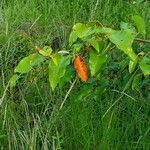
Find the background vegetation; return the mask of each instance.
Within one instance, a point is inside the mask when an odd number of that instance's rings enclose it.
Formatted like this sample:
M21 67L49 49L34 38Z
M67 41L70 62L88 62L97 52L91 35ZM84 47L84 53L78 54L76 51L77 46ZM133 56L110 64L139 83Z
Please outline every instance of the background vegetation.
M110 27L117 29L121 21L130 22L131 15L139 15L143 17L147 26L147 34L146 39L150 39L150 1L142 0L104 0L45 0L1 0L0 3L0 99L0 148L13 150L22 149L40 150L43 149L58 149L79 150L83 149L88 150L94 149L110 150L137 149L146 150L150 150L150 79L147 77L142 77L142 82L132 90L130 84L132 77L128 72L128 68L126 65L127 60L123 60L124 55L116 50L110 52L109 60L101 80L96 86L100 85L98 89L93 91L90 85L84 84L78 80L63 108L59 112L59 108L69 88L70 83L63 88L59 88L54 92L51 91L46 77L47 71L43 74L44 70L27 75L18 83L16 88L10 90L8 86L8 82L13 73L14 68L21 58L34 51L29 41L29 36L36 45L40 46L47 45L51 45L55 48L59 48L60 44L63 49L67 49L67 41L70 30L75 23L80 22L86 22L92 20L97 20L104 25ZM137 43L133 46L136 52L144 51L148 52L150 48L149 44ZM124 92L122 92L126 85L130 88Z

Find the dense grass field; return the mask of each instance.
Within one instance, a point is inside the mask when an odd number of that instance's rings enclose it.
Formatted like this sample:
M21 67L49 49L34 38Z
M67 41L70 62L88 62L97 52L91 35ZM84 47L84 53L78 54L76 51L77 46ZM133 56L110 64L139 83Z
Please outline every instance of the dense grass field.
M52 45L66 49L67 47L69 33L73 25L78 22L84 22L97 20L104 25L115 29L119 28L120 21L129 22L132 15L139 15L143 17L146 23L147 32L146 39L150 39L150 1L146 0L68 0L0 0L0 121L0 146L1 150L24 150L28 149L33 150L99 150L150 150L150 78L145 76L139 86L134 91L129 87L126 91L122 92L125 87L129 85L132 77L128 72L128 68L120 69L118 65L123 57L121 53L114 49L110 54L109 64L107 64L105 72L100 83L100 89L91 91L90 86L82 82L78 79L75 85L61 110L59 108L70 87L70 82L62 88L58 88L53 92L51 91L46 73L42 70L37 74L26 75L20 81L14 89L10 89L8 85L9 80L13 73L14 68L21 59L34 51L28 39L29 36L35 45L41 46L48 45ZM138 44L134 46L137 51L150 51L150 44Z

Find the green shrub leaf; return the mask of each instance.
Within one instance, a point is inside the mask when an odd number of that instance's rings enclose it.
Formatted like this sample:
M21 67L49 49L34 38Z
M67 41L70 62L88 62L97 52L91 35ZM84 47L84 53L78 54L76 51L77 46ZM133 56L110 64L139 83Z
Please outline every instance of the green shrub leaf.
M89 61L91 74L93 76L97 74L100 70L102 66L106 61L107 59L107 55L102 55L98 54L93 50L91 50L89 55L90 55Z
M72 65L73 64L69 65L66 67L65 75L64 73L64 75L61 79L59 83L59 86L62 87L70 81L72 80L70 79L74 76L73 75L75 76L75 71Z
M73 30L70 34L69 39L69 43L70 47L75 41L76 43L76 41L78 37L74 31Z
M32 54L28 55L30 56L25 57L21 60L17 66L14 71L15 73L19 72L17 73L25 73L29 72L32 68L33 67L37 65L38 65L46 59L42 56L36 53Z
M78 23L73 26L73 31L76 35L77 37L81 38L86 37L94 33L95 32L92 27L86 24Z
M10 78L9 83L9 84L11 88L15 86L17 81L19 78L20 77L16 74L15 74Z
M80 50L84 47L82 43L76 43L78 44L73 44L72 47L73 54L74 52L75 54L80 52Z
M69 65L70 61L70 56L63 56L56 53L57 54L55 54L51 57L55 58L51 61L50 60L49 67L49 79L50 85L52 89L53 91L57 85L60 81L63 76L65 75L66 67ZM57 62L52 61L54 60Z
M150 58L146 57L142 57L144 58L140 61L139 65L140 63L140 67L144 75L150 75Z
M101 52L104 48L105 42L104 44L104 40L103 42L101 38L96 39L92 38L89 39L85 42L88 42L97 52L97 53Z
M111 34L116 30L110 29L112 28L103 27L99 27L94 29L95 33L100 34L101 33L102 34L106 34L107 35Z
M45 57L50 57L52 52L52 48L45 46L47 47L45 47L38 52Z
M136 34L136 30L134 26L132 24L128 23L122 21L121 23L120 21L120 26L121 30L128 30L128 29L132 30L132 32Z
M95 39L90 39L89 42L91 45L91 47L92 45L94 49L99 53L100 49L99 45L99 41Z
M135 58L135 61L130 60L129 65L129 73L132 73L135 69L137 65L138 61L138 57L136 60Z
M144 37L145 37L146 33L146 28L145 23L142 17L141 17L137 15L133 16L132 15L132 20L133 20L136 27L139 33Z
M136 55L132 49L132 44L135 37L135 35L133 31L134 30L127 29L126 30L116 31L115 31L108 35L109 38L111 42L115 44L117 47L117 48L121 50L130 57L130 59L134 61L136 59Z

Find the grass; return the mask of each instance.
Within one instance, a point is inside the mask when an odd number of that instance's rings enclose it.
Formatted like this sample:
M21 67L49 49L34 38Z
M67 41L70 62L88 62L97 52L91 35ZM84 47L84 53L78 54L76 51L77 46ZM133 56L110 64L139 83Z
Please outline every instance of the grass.
M75 85L63 107L59 112L59 108L70 86L70 83L62 89L57 88L55 92L50 91L48 80L42 73L24 77L12 92L8 87L8 82L13 73L13 69L20 59L33 51L33 50L26 37L22 33L27 33L32 39L35 44L41 46L46 45L50 45L55 37L62 37L62 47L66 49L68 35L73 24L77 22L85 22L91 20L98 20L103 24L114 28L118 28L119 22L124 21L128 22L132 14L138 14L142 16L146 22L147 28L147 39L149 38L150 28L150 5L149 1L138 1L108 0L104 1L100 0L70 0L38 0L40 1L32 0L1 0L0 3L0 90L1 103L0 114L0 146L1 150L10 149L8 150L27 149L33 150L50 149L57 150L62 149L75 150L79 150L83 149L88 150L127 150L134 150L138 149L145 150L150 150L150 101L150 95L149 78L144 79L139 88L134 91L130 89L126 91L123 96L121 92L125 86L130 77L127 70L123 71L119 71L111 77L111 67L108 66L107 76L102 77L101 85L99 89L92 90L91 86L84 85L78 80ZM149 45L141 45L141 49L145 51L149 49ZM115 58L109 61L115 66Z

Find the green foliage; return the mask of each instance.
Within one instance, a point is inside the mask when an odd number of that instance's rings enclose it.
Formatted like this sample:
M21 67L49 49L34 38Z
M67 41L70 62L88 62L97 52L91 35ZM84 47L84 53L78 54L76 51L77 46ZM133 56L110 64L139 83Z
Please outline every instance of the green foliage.
M144 58L140 61L139 65L140 63L140 67L142 71L144 74L145 75L150 75L150 58L149 58L145 56L146 57L142 57Z
M133 61L134 60L130 60L129 65L129 73L135 72L134 71L137 65L138 61L138 57Z
M93 50L91 50L89 54L90 58L89 57L89 62L91 74L93 76L97 74L99 72L100 72L101 69L103 64L105 63L107 59L107 55L105 54L99 54L97 53Z
M39 50L39 54L43 55L45 57L51 57L52 49L49 47L44 47L43 49Z
M15 86L17 81L19 78L20 77L16 74L14 74L9 81L10 86L11 88Z
M76 54L80 52L83 48L83 44L81 43L77 43L72 45L72 50L74 54Z
M64 76L62 77L59 83L60 88L61 87L65 86L65 84L67 84L70 80L71 82L72 77L76 75L74 74L74 72L75 74L74 69L72 65L68 65L66 68Z
M102 116L122 94L123 84L127 82L131 74L128 73L129 58L116 48L110 47L108 53L107 65L95 81L95 77L89 77L88 84L82 83L78 80L72 90L61 112L58 109L69 88L75 76L75 71L71 62L61 80L62 82L67 75L65 73L70 73L73 77L67 79L68 84L64 84L63 88L56 88L53 94L49 88L49 84L47 78L48 64L51 59L47 56L45 64L40 67L34 67L25 80L24 85L20 84L11 90L7 89L7 82L13 72L12 69L21 58L26 56L33 51L29 43L19 38L16 41L16 37L20 36L20 32L24 31L30 35L35 44L40 46L47 45L57 36L63 36L63 49L72 54L72 47L67 45L68 41L66 40L71 26L77 22L84 22L88 20L98 20L101 22L96 25L102 24L112 28L117 29L121 20L129 20L130 15L141 14L147 22L147 34L150 31L150 23L149 18L150 14L149 7L149 1L143 0L114 0L99 1L97 6L95 0L80 0L76 1L68 0L43 0L39 1L35 0L1 0L0 3L0 54L0 94L1 107L0 114L1 121L0 126L0 148L3 150L8 149L12 150L23 149L52 149L79 150L104 149L128 150L137 149L148 150L150 146L150 134L149 130L150 124L150 102L149 85L150 81L148 76L145 78L142 74L141 84L131 91L131 89L124 91L124 94L119 103L116 103L106 116L102 120ZM137 41L133 43L133 49L135 52L144 51L146 56L149 51L149 44L139 44ZM88 66L88 57L89 53L83 47L75 54L81 56L85 60ZM85 86L93 86L92 91L82 96L79 101L76 92L80 91L80 95ZM107 35L95 32L94 39L100 36L107 40ZM80 43L84 45L80 39L76 36L74 43ZM120 64L118 69L107 67L115 64ZM138 69L139 65L139 60L136 67L137 73L143 73ZM104 85L105 79L108 84ZM117 93L113 89L119 90ZM150 36L146 34L148 39ZM33 72L34 76L30 76Z
M102 50L104 47L104 42L102 41L103 40L99 38L99 39L90 38L90 39L86 41L97 51L98 54L101 50L102 52Z
M66 70L66 67L69 65L70 61L70 56L64 56L64 57L59 54L55 53L57 54L52 55L52 56L55 61L51 60L48 67L49 69L49 79L50 85L52 88L53 91L57 85L65 74Z
M69 37L69 50L64 53L61 53L65 51L60 51L56 52L49 47L45 47L41 49L36 53L30 55L24 58L20 61L18 65L15 69L15 73L28 73L33 67L38 65L47 59L49 63L48 67L49 71L49 83L53 91L58 84L61 86L63 85L73 77L68 67L72 65L70 59L74 60L74 56L80 55L84 55L84 57L89 56L86 60L89 64L89 65L85 63L85 65L89 66L90 72L89 78L97 75L101 72L102 66L106 63L109 52L111 48L112 43L120 50L124 52L128 56L129 60L129 73L134 73L136 68L140 67L144 75L150 75L149 65L150 63L150 59L147 57L142 57L145 55L136 54L133 49L132 45L136 36L136 30L131 24L123 22L120 23L120 30L116 30L102 26L102 25L95 22L90 22L85 24L81 23L76 23L73 27ZM141 34L145 35L145 28L144 21L138 16L133 16L132 19L135 22L136 26ZM78 66L74 66L76 71L80 74L80 77L89 74L85 69L82 62L76 62ZM13 86L17 80L17 76L13 76L11 80ZM141 24L137 23L141 20Z
M73 32L75 33L77 37L82 38L86 37L91 35L95 32L92 27L87 24L78 23L74 25L73 28Z
M124 30L118 31L115 31L108 36L111 42L115 44L117 47L118 48L121 50L130 57L131 60L135 60L136 56L136 55L132 49L132 44L135 37L135 35L134 35L132 30L128 29Z
M136 27L139 33L145 38L146 33L146 29L145 22L142 17L141 17L137 15L133 16L132 15L132 20L133 20Z
M69 39L69 43L70 47L75 41L76 43L76 41L78 37L75 32L72 31L70 34Z
M33 67L38 65L44 61L45 59L45 58L37 53L33 53L35 54L30 54L30 55L22 59L16 67L14 71L15 73L19 73L23 74L24 73L28 73Z

